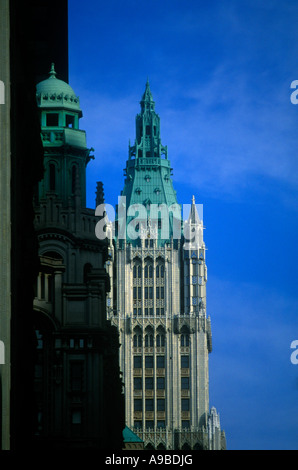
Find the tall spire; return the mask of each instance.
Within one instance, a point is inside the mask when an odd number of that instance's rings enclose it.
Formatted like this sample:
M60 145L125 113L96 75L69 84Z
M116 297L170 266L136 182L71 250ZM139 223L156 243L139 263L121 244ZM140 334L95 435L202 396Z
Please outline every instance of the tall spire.
M129 159L134 158L148 158L146 157L161 158L163 155L166 160L167 158L167 148L161 144L160 129L160 119L158 115L155 111L155 103L152 96L148 78L147 80L145 90L140 101L141 107L141 112L136 117L136 133L135 144L129 147Z
M192 201L190 213L189 218L189 222L193 224L197 224L200 223L200 218L196 207L195 200L195 196L193 194L192 198Z
M142 112L149 111L154 111L155 105L152 94L150 89L149 80L147 76L147 80L144 94L143 95L140 103Z

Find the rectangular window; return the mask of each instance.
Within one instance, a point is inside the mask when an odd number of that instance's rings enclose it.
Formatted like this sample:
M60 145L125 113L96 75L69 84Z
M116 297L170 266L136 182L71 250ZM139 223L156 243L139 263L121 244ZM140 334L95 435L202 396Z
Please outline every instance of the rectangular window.
M145 380L145 390L153 390L153 377L146 377Z
M165 421L163 420L157 420L157 428L165 428Z
M145 410L148 411L153 411L154 409L154 400L152 399L146 399L145 402Z
M165 411L165 399L157 399L157 411Z
M148 287L145 287L145 299L148 299Z
M134 356L134 368L142 368L142 356Z
M182 411L189 411L190 407L189 403L189 399L182 399L181 402L181 407Z
M72 424L81 424L81 410L73 410L72 413Z
M58 113L47 113L46 116L46 126L53 127L58 127L59 116Z
M145 316L148 316L148 308L145 308Z
M189 368L189 356L182 355L181 358L181 368Z
M160 297L160 288L158 287L156 287L156 298L159 299Z
M156 316L160 316L160 308L158 308L160 307L156 308Z
M157 377L157 390L165 390L165 378L163 377Z
M181 377L181 389L184 390L189 390L190 386L189 377Z
M134 411L142 411L142 399L134 399Z
M142 421L139 420L135 420L134 423L134 428L138 429L142 428Z
M154 421L152 420L146 420L145 426L146 424L146 429L153 429L154 427Z
M149 136L151 134L150 129L150 125L146 125L146 135Z
M142 297L142 291L141 287L138 287L138 299L141 299Z
M142 378L140 377L134 377L134 390L141 390L142 388Z
M161 298L162 299L164 299L164 287L159 288L162 290L160 290Z
M157 368L165 368L165 356L157 356L156 358L156 362Z
M66 127L72 128L74 127L74 123L75 117L72 115L66 115L65 122L66 120Z
M137 288L135 287L133 287L133 300L136 300L137 298Z
M145 368L151 368L152 370L153 366L153 356L145 356Z
M188 420L182 420L182 428L186 429L185 428L189 429L190 427L190 421Z

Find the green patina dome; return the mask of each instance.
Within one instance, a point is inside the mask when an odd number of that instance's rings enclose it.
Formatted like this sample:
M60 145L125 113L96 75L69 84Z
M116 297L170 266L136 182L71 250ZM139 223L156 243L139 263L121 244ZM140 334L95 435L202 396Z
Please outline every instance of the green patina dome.
M39 107L47 107L54 108L61 107L79 111L81 112L79 99L70 85L66 82L56 78L56 73L54 68L54 64L52 64L50 73L49 74L49 78L42 81L37 84L36 88L36 92L37 102Z

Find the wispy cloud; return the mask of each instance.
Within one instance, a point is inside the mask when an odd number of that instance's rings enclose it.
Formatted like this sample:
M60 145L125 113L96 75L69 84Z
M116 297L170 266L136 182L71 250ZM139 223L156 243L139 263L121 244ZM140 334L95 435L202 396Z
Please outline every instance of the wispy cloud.
M220 410L222 422L229 436L231 448L236 440L244 448L249 448L250 436L258 435L259 448L297 448L296 438L298 429L296 421L291 418L298 413L296 381L297 371L290 361L290 342L296 338L298 332L295 328L298 304L297 299L293 299L275 291L271 291L253 283L243 283L220 280L209 276L208 287L208 309L211 316L214 349L210 357L210 388L212 403ZM282 417L282 426L276 426L276 409ZM233 408L237 401L237 411Z

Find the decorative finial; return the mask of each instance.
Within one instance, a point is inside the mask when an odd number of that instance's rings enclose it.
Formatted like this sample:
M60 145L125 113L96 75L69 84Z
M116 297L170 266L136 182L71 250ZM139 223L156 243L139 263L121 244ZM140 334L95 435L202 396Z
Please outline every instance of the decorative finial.
M195 197L193 194L192 199L192 204L195 204Z
M54 63L52 63L51 66L50 74L50 78L56 78L56 73L54 65Z

